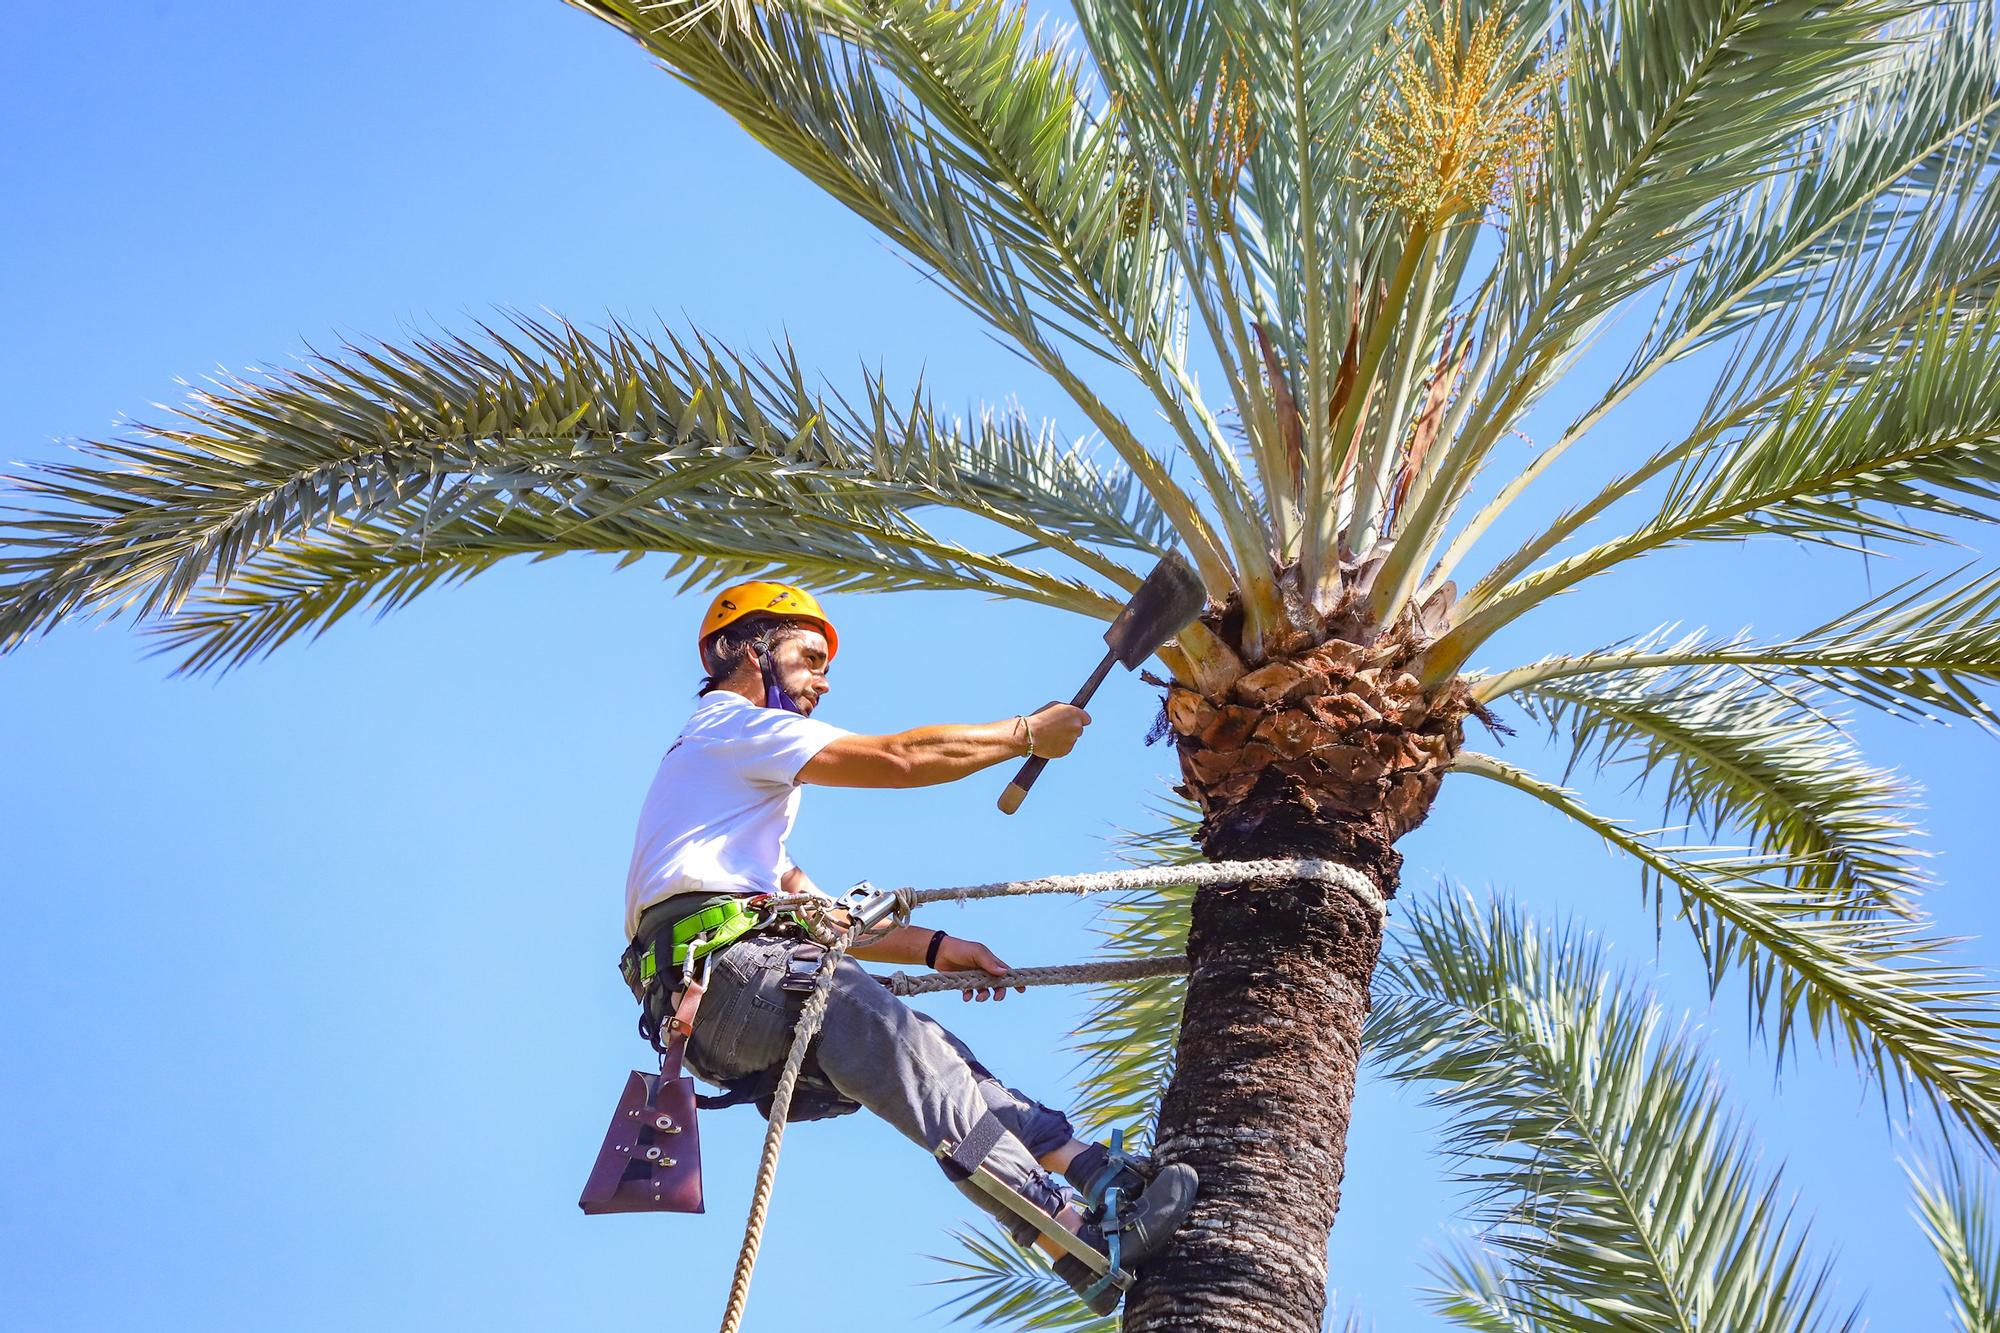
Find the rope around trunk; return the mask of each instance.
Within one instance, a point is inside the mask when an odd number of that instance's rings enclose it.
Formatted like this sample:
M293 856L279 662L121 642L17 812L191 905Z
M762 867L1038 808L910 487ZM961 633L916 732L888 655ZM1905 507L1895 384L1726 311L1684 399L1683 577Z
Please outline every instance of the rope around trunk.
M1052 893L1091 894L1188 886L1205 887L1252 886L1270 888L1301 880L1313 880L1342 887L1380 915L1386 912L1386 903L1374 883L1353 867L1316 857L1191 863L923 890L907 888L895 889L902 910L945 901L961 903L990 898Z
M916 906L945 901L966 902L988 898L1057 893L1085 894L1179 887L1279 886L1305 879L1341 886L1380 916L1386 915L1386 903L1376 886L1356 869L1332 861L1308 858L1256 860L1153 867L926 890L898 888L896 914L900 919ZM795 1025L790 1050L775 1089L748 1218L719 1333L739 1333L767 1217L789 1106L809 1048L823 1025L837 968L854 936L850 929L839 931L823 957L812 990ZM952 990L1141 980L1187 972L1187 958L1176 955L1013 970L997 975L980 972L894 974L882 979L894 995L904 996Z

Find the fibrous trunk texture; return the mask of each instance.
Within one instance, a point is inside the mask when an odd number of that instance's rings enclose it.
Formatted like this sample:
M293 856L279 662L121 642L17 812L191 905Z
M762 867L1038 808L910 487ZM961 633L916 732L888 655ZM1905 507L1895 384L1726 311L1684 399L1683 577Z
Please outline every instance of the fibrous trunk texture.
M1194 899L1188 950L1192 968L1173 1077L1162 1106L1154 1149L1162 1162L1186 1162L1202 1177L1196 1210L1171 1245L1144 1268L1125 1308L1126 1333L1190 1330L1320 1333L1327 1303L1327 1243L1339 1202L1364 1020L1384 922L1376 907L1343 888L1317 882L1203 891ZM1312 856L1347 864L1373 881L1385 902L1396 890L1401 859L1392 844L1426 817L1476 704L1461 680L1424 685L1422 654L1450 611L1450 589L1386 631L1352 615L1358 596L1318 618L1296 597L1301 615L1274 655L1172 684L1165 715L1180 752L1185 792L1200 805L1202 850L1212 861ZM1234 646L1239 618L1228 608L1203 618L1218 642Z
M1155 1146L1160 1160L1193 1165L1202 1180L1195 1212L1166 1251L1147 1265L1127 1302L1124 1326L1128 1333L1164 1333L1168 1330L1242 1330L1252 1333L1319 1333L1327 1304L1327 1241L1338 1206L1369 986L1381 943L1382 922L1375 909L1346 890L1314 882L1283 887L1201 891L1194 902L1189 951L1193 963L1174 1076L1164 1099ZM1322 839L1279 835L1228 848L1226 859L1306 855L1331 856L1357 866L1387 895L1396 887L1399 854L1375 843L1372 857Z

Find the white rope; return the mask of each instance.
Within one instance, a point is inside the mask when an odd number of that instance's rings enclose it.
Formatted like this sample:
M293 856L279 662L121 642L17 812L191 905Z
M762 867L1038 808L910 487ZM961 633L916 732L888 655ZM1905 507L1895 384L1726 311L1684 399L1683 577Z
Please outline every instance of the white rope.
M738 1333L747 1304L751 1280L766 1223L789 1106L811 1043L823 1025L837 967L845 953L852 932L840 930L836 943L824 954L810 994L795 1025L792 1043L779 1080L775 1087L750 1208L719 1333Z
M880 979L893 994L900 997L941 992L1073 984L1095 984L1133 982L1186 974L1190 966L1185 955L1166 955L1132 959L1108 960L1068 965L1012 969L996 974L977 971L910 974L898 971Z
M933 889L902 888L895 891L905 909L949 900L958 903L990 898L1052 893L1089 894L1181 887L1259 886L1273 889L1300 880L1313 880L1344 888L1379 915L1386 913L1385 901L1373 882L1353 867L1321 858L1300 858L1191 863Z

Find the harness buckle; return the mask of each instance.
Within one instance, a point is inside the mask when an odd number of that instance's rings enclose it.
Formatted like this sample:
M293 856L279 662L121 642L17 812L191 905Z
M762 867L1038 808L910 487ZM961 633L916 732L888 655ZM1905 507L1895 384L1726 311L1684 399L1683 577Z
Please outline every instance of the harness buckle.
M786 963L786 974L780 982L780 989L788 993L809 994L815 987L817 976L824 964L825 950L816 944L804 943L794 947L788 955Z

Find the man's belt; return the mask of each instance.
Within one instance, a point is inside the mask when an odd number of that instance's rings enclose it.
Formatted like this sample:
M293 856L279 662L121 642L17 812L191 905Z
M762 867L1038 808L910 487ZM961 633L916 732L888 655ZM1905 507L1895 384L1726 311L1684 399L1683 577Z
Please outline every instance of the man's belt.
M731 945L764 923L764 913L746 906L741 899L725 899L676 922L668 938L669 963L674 967L687 967L726 945ZM658 940L638 960L639 985L651 985L658 970Z
M740 898L728 896L673 922L666 934L669 942L668 965L675 969L683 969L710 953L732 943L766 923L767 915ZM659 939L657 935L637 958L641 989L649 987L661 970L659 956Z
M672 897L655 904L643 912L638 935L621 959L621 973L636 996L643 997L663 971L685 970L708 955L758 930L786 929L818 940L823 945L831 942L825 931L876 930L895 913L897 896L862 883L840 900L814 895L787 897L768 894L749 896L723 895L692 903L686 914L649 928L645 917L671 911ZM669 942L665 967L659 957L659 942L664 937Z

